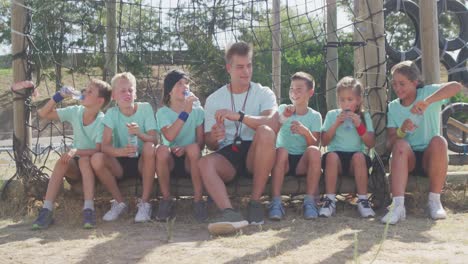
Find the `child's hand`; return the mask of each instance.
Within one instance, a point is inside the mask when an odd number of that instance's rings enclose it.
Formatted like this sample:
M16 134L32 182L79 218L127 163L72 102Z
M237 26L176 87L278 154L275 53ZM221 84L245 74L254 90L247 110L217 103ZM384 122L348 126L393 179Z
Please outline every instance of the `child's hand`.
M198 100L199 100L199 98L192 94L185 98L184 107L184 111L188 113L191 113L193 107L193 103Z
M410 119L406 119L403 123L400 128L402 132L406 133L406 132L410 131L414 131L417 127Z
M221 140L225 138L225 127L223 123L222 122L218 122L212 126L211 134L213 138L217 141Z
M180 157L184 155L185 153L185 147L172 147L170 148L172 153L178 157Z
M65 164L68 164L71 159L75 156L77 150L76 149L72 149L66 153L62 154L60 158L60 161Z
M138 136L140 133L139 129L139 125L137 123L131 122L133 123L129 123L127 124L128 132L129 134L133 134Z
M342 124L345 120L347 117L347 112L349 111L342 111L337 117L335 123L336 126L338 126Z
M425 110L426 110L429 105L429 103L424 100L422 101L417 101L414 105L411 110L411 113L418 114L423 114Z
M349 112L351 111L347 112L347 117L351 119L355 127L359 127L361 123L361 119L359 115L353 112Z
M238 121L240 117L239 113L232 111L228 109L219 109L221 110L217 110L215 114L215 118L218 123L220 123L224 122L225 119L232 121Z
M120 153L119 157L120 156L125 157L134 157L134 156L138 149L137 146L132 145L128 144L127 146L119 149Z
M287 105L284 110L282 114L286 117L290 117L294 114L296 110L294 105Z
M301 122L297 121L292 121L291 124L291 128L290 126L291 131L293 134L306 135L308 132L309 131Z

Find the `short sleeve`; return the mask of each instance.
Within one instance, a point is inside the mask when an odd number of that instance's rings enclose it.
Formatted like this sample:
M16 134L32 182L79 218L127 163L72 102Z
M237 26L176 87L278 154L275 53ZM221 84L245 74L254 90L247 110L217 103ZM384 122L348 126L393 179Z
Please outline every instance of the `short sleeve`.
M203 124L205 117L205 112L203 108L198 108L194 111L197 111L197 115L196 124L197 127Z
M324 122L321 130L324 131L328 131L332 125L336 118L334 118L334 112L330 111L326 114L325 120Z
M263 87L264 91L262 94L260 105L260 112L262 112L268 110L272 110L276 111L278 107L276 101L276 97L272 90L271 89L267 87Z
M144 112L146 117L144 122L145 124L146 132L152 130L156 130L157 127L154 112L150 104L148 103L143 104L146 110Z
M213 125L216 123L214 115L215 115L216 108L214 102L211 100L213 99L212 97L208 97L205 106L205 125L204 123L205 132L210 132Z
M366 125L366 128L368 132L374 132L374 129L372 120L370 115L369 112L365 112L364 117Z
M159 133L161 130L161 129L173 123L169 120L169 116L167 112L167 108L165 107L159 109L156 114L156 122L157 124L156 129Z
M399 127L396 121L395 116L395 112L394 114L395 109L392 105L392 103L390 103L388 108L387 119L387 128L395 128Z
M313 122L311 123L309 127L308 127L311 132L319 132L321 131L322 123L322 118L320 114L321 113L315 112L313 114L313 119L312 117Z
M71 122L76 116L78 112L78 106L68 106L70 107L61 108L56 110L57 112L57 114L61 122Z
M97 128L95 139L95 143L98 144L102 143L102 140L104 128L104 125L101 121Z
M102 122L103 122L104 125L112 129L114 129L115 125L114 120L115 112L116 114L115 107L113 107L108 110L105 115Z

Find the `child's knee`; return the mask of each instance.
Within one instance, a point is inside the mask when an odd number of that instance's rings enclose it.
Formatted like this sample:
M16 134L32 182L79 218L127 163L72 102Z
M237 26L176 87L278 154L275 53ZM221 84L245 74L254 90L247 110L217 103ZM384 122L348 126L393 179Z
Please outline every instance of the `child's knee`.
M279 162L283 162L288 160L289 153L288 152L285 148L278 148L276 152L276 160L277 164Z
M447 142L445 138L441 136L434 136L431 140L429 144L429 147L432 147L438 149L447 149L448 147L448 146Z
M306 149L306 153L307 157L310 161L315 160L320 160L321 154L320 150L315 146L310 146Z
M166 162L169 158L171 154L170 148L169 147L164 145L160 145L156 150L156 161L161 162Z
M329 152L326 157L326 162L328 167L328 164L338 164L339 160L339 157L337 153L333 152Z
M392 154L402 155L403 154L408 153L411 149L411 147L408 142L402 139L397 139L392 149Z
M352 163L360 166L365 165L366 159L364 153L358 152L357 152L353 154L351 161Z
M92 155L91 158L90 162L93 169L98 170L99 170L105 167L105 154L100 152L99 152Z
M201 156L200 149L199 145L197 144L191 144L187 146L186 147L185 151L187 156L188 157L191 159L197 159Z

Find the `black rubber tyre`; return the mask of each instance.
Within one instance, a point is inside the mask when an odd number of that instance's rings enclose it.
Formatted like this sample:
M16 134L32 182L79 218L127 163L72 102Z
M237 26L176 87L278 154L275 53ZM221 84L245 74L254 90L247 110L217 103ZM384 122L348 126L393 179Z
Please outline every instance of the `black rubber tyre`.
M405 13L410 19L414 25L416 34L415 35L415 42L412 48L407 51L401 51L391 47L387 40L385 40L385 46L387 55L394 61L414 60L419 57L421 53L420 48L419 20L419 6L412 1L404 0L390 0L385 2L384 7L384 17L386 17L392 12L397 12L399 11Z
M439 0L437 4L439 18L443 12L448 11L452 11L457 17L460 23L460 29L459 34L457 38L452 40L448 40L443 37L442 32L439 31L439 48L443 50L450 51L457 50L465 46L468 41L468 10L466 6L458 1L454 0Z
M459 144L452 141L448 136L447 127L447 123L449 118L451 114L459 112L466 113L468 113L468 103L455 103L450 105L449 105L443 109L442 114L442 123L443 137L447 140L448 144L448 149L454 152L461 153L466 153L468 150L468 144Z
M457 65L456 69L461 71L459 73L460 75L460 80L465 86L468 85L468 47L466 44L461 50L458 55L457 60Z
M390 190L388 178L387 179L384 162L376 153L372 161L372 169L368 181L368 192L371 193L370 200L374 209L383 209L387 207L390 203L391 198L390 197Z

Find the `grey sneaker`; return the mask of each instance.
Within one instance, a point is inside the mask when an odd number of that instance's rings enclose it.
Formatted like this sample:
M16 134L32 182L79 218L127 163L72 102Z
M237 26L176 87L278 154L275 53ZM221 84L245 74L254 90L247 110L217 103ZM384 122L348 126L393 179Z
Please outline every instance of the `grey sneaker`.
M205 222L207 218L207 207L206 202L202 200L203 201L194 202L193 205L193 214L195 219L199 222Z
M83 210L83 223L84 223L83 227L86 229L90 229L95 228L96 224L96 215L94 210L88 208Z
M260 202L251 200L248 205L248 210L247 219L250 225L260 225L264 224L264 209L261 203Z
M212 220L212 223L209 224L208 227L209 232L214 235L224 235L233 233L242 228L248 226L248 221L244 220L241 214L235 211L231 208L227 208L222 211L222 216L219 217Z
M41 208L39 212L39 214L37 218L33 223L32 228L34 230L44 229L48 228L49 225L53 224L53 220L52 215L53 217L52 211L46 208Z
M304 219L308 220L317 218L318 216L318 210L316 204L314 200L304 199L303 208L303 213Z
M165 200L162 200L160 201L158 211L156 216L156 220L159 221L166 221L173 217L173 199L169 199Z

